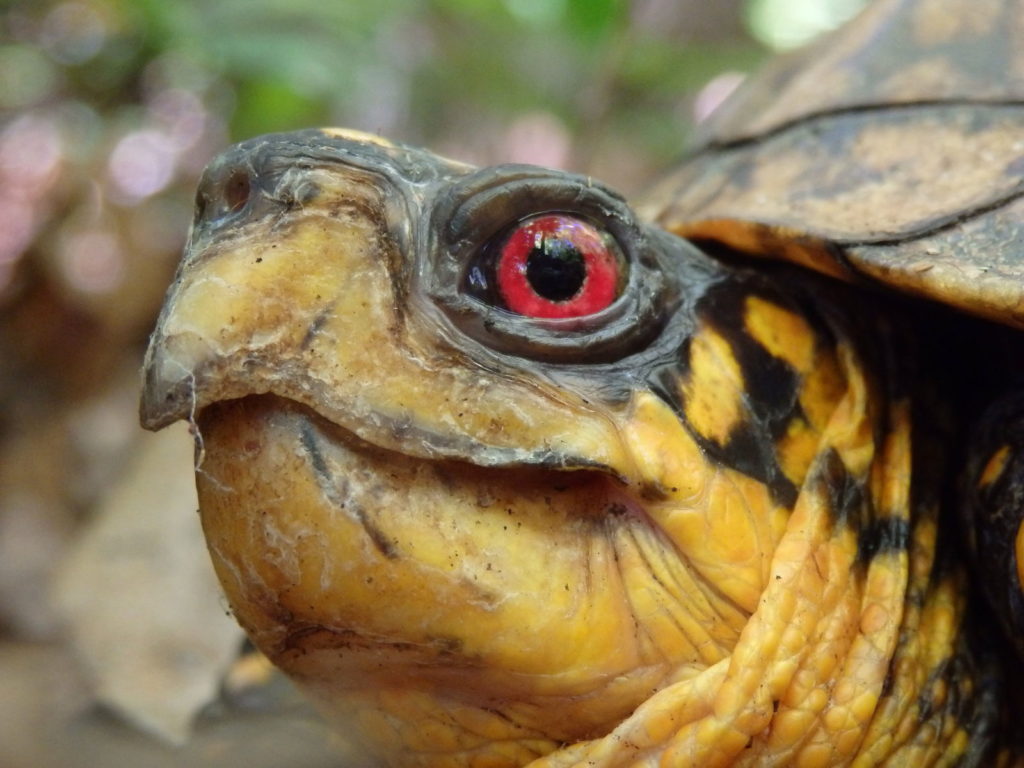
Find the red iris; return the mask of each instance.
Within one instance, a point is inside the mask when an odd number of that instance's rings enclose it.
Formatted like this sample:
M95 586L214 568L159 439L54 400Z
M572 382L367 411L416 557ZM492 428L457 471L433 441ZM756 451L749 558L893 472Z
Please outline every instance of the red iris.
M550 214L527 220L516 228L501 247L496 270L498 288L507 308L521 315L540 318L565 318L587 316L608 307L617 297L620 280L620 263L617 250L609 237L587 222L567 215Z

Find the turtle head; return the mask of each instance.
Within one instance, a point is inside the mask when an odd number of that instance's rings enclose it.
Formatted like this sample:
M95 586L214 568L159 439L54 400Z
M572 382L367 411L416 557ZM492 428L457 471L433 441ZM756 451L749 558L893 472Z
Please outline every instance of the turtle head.
M342 131L307 131L257 139L234 147L210 164L201 183L191 238L148 351L142 421L155 429L221 401L267 393L299 403L372 445L427 459L461 459L485 466L510 464L567 468L598 467L625 480L636 472L602 404L591 400L622 401L625 391L622 375L600 380L588 366L595 362L626 371L628 358L658 335L678 298L663 266L665 243L682 243L641 230L620 198L586 178L525 166L505 166L478 171L421 151Z
M792 506L844 384L836 348L759 276L739 277L678 238L641 224L619 196L588 178L521 165L479 170L371 137L327 129L266 137L238 145L213 162L202 179L191 238L146 355L142 420L151 429L185 418L194 424L202 521L209 549L232 609L257 646L332 711L351 720L374 751L424 765L479 756L494 765L520 765L564 745L606 735L657 691L691 678L705 700L768 585L785 588L771 564Z
M211 164L201 183L190 241L148 349L141 419L151 429L181 418L194 421L203 525L215 565L233 610L261 650L331 706L377 715L369 738L414 750L424 718L434 718L473 749L507 749L513 765L572 740L605 732L669 677L681 655L676 645L728 647L738 625L713 627L701 643L645 624L666 622L672 599L647 593L657 578L644 559L665 560L673 545L647 516L645 498L663 492L631 445L641 370L671 358L686 332L675 312L683 301L677 276L689 272L696 286L714 278L708 261L680 241L642 228L618 196L589 179L522 165L477 170L416 150L340 131L308 131L257 139L232 148ZM666 268L686 252L692 266Z

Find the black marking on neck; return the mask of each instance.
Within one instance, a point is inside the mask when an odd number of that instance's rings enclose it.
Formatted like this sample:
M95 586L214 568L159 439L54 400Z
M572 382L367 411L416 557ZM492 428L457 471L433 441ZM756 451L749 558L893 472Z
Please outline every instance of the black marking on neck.
M852 475L837 450L830 446L823 456L818 468L816 480L828 499L829 509L835 524L853 529L860 534L865 530L866 522L873 518L873 505L870 495L865 493L864 485L867 479Z
M791 509L798 495L798 488L783 472L777 452L777 442L786 432L793 419L803 415L799 400L802 379L789 363L774 356L745 331L746 300L751 296L757 296L800 315L808 314L779 291L770 280L752 273L745 273L713 286L701 300L697 312L701 323L717 332L729 345L743 378L744 390L742 399L744 418L736 424L723 444L700 434L687 420L681 383L689 374L690 338L683 341L671 363L656 370L651 377L651 389L671 406L692 437L710 457L765 484L775 502ZM814 317L810 317L811 326L818 328Z
M905 551L909 545L910 529L909 521L901 517L884 517L872 520L860 530L858 538L857 561L865 565L876 556Z

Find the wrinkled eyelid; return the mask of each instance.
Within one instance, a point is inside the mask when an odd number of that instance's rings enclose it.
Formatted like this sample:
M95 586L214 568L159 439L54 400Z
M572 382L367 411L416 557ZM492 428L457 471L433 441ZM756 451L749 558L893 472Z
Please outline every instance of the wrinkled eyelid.
M484 169L461 179L447 191L446 198L435 208L437 232L446 244L455 244L474 237L480 242L491 238L510 223L547 212L564 212L599 222L614 222L618 225L632 223L633 217L623 198L613 191L588 177L533 166L503 165Z
M477 172L444 189L434 203L428 225L421 230L429 237L421 251L425 260L417 271L417 288L439 311L452 332L487 351L513 358L523 358L570 365L614 361L641 348L660 332L668 306L676 302L674 283L666 278L660 254L665 242L649 233L618 194L583 176L522 166L503 166ZM478 279L482 271L473 269L482 251L513 223L552 211L596 223L616 244L625 266L620 295L602 310L571 317L535 317L510 312L494 299L497 286Z

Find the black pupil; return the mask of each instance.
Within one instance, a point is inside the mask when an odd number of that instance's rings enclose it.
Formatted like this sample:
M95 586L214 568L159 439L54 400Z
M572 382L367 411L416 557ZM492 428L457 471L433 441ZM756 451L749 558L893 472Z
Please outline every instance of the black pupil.
M540 246L532 249L526 260L526 278L538 295L551 301L563 301L571 298L578 293L584 282L586 275L586 267L583 257L577 248L569 241L562 238L544 237Z

